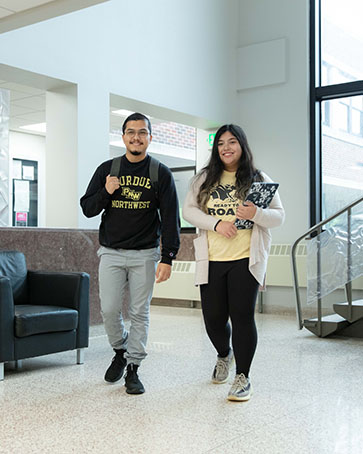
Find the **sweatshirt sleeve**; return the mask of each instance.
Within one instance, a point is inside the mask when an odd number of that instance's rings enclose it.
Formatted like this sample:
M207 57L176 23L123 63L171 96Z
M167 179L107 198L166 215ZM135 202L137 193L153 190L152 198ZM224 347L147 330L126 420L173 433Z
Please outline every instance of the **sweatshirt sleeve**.
M202 175L191 181L190 187L183 205L183 218L191 224L201 229L206 230L214 230L215 227L219 219L205 213L201 210L197 202L197 195L199 192L200 187L202 183Z
M172 260L175 258L180 246L180 228L179 205L174 179L170 170L162 164L160 164L159 173L159 187L158 191L159 195L159 205L161 221L161 243L162 247L161 252L161 263L172 264Z
M257 210L254 217L251 220L261 227L266 228L270 228L277 227L283 224L285 216L285 212L281 202L280 197L278 191L277 191L270 204L268 208L262 209L261 207L257 207ZM265 182L273 182L269 176L264 173L262 173Z
M86 217L93 217L99 214L102 210L106 208L109 203L111 199L111 195L105 190L106 177L103 164L96 169L96 170L87 188L86 192L80 200L80 204L83 212Z

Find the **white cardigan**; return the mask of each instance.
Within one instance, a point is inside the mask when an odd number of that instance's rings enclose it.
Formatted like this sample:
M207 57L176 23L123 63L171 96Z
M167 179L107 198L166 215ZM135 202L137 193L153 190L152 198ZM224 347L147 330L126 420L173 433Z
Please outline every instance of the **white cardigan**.
M267 262L271 244L271 235L269 229L275 227L281 226L284 220L285 214L278 192L275 195L268 208L264 209L258 207L255 216L251 219L254 223L252 229L250 246L249 269L251 273L260 285L264 286L265 275L267 266ZM208 270L209 260L207 230L213 230L218 220L214 217L203 212L198 205L197 200L197 196L201 185L205 179L203 175L196 177L191 184L183 206L183 218L193 225L199 228L199 236L194 240L194 244L196 264L195 285L199 285L208 283ZM262 172L261 173L265 182L273 182L267 175Z

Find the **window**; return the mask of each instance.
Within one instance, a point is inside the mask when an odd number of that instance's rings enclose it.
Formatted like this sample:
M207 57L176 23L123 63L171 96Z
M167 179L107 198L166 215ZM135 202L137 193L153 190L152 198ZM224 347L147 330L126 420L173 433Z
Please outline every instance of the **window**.
M178 168L171 169L173 174L178 195L181 226L184 232L189 231L195 232L195 227L190 224L185 220L183 219L182 214L182 207L188 191L190 182L195 174L195 167L182 167Z
M347 0L343 2L340 0L320 0L320 10L321 12L318 25L321 30L321 66L327 65L330 69L328 78L324 80L322 70L322 85L338 84L363 79L363 62L362 55L363 33L362 21L363 13L363 2L360 0Z
M363 138L363 128L362 121L363 117L362 96L354 96L356 97L345 98L335 101L324 101L321 103L322 115L322 124L333 129L329 133L334 135L334 131L343 131L361 138Z
M328 217L363 195L363 60L362 56L363 40L363 28L360 23L363 12L363 2L359 0L348 0L344 3L339 0L310 0L310 83L311 169L311 180L310 221L312 225Z

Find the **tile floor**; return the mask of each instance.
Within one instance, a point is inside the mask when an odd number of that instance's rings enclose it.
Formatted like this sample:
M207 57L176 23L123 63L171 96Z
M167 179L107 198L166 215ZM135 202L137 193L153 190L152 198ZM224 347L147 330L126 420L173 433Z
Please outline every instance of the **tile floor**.
M132 396L126 395L122 380L117 384L108 384L102 379L112 355L102 326L92 327L90 345L86 353L84 366L75 365L75 351L26 360L21 371L14 371L11 364L5 367L5 380L0 383L0 453L15 454L40 453L64 454L73 453L212 454L246 453L289 454L363 454L363 339L319 339L305 330L297 331L295 318L268 314L257 314L259 342L251 374L255 393L248 403L227 402L226 397L230 384L211 385L210 378L216 356L205 334L200 310L152 306L151 324L148 348L149 354L139 373L146 389L145 395Z

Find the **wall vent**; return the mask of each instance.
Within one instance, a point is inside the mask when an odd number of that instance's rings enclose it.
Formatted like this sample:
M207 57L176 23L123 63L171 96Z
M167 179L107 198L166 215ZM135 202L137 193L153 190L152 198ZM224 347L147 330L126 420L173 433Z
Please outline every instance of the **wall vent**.
M288 244L273 244L270 251L270 255L277 256L291 256L291 252L292 246ZM299 244L296 252L296 256L306 256L307 250L306 244Z
M153 298L177 299L195 301L200 301L199 287L194 286L195 261L173 261L172 276L168 281L159 284L155 284L154 289ZM266 286L276 286L293 287L291 264L291 244L272 244L268 264L266 278ZM306 244L299 244L296 257L299 274L299 285L306 288Z
M191 261L174 261L173 264L172 270L173 272L186 273L190 273L192 270L194 273L195 267L195 262Z
M175 261L174 259L171 278L165 282L154 285L153 298L157 298L176 299L194 301L200 301L199 287L194 286L195 266L195 261Z
M291 261L291 252L292 246L289 244L272 244L270 252L268 262L266 277L266 286L283 286L292 287L293 283ZM306 253L307 251L306 244L299 244L296 254L297 265L299 276L299 285L306 288Z

